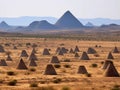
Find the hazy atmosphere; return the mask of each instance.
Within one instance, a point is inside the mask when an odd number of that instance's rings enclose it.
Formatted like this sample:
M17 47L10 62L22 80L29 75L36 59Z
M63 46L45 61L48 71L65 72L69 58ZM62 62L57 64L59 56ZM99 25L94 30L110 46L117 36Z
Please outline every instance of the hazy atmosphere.
M0 17L12 17L29 16L50 16L58 18L62 15L65 11L70 10L76 17L81 18L105 18L116 19L120 19L120 0L0 0Z

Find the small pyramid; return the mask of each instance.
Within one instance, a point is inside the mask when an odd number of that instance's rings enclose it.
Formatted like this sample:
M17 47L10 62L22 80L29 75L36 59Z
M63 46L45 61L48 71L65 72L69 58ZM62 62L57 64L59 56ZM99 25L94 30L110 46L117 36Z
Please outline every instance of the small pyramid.
M57 75L56 71L55 70L55 69L52 64L48 64L46 67L44 74L45 75Z
M77 73L80 74L87 74L88 73L85 67L86 66L79 66L78 71Z
M79 59L84 60L90 60L89 57L86 52L83 52L81 58Z
M105 60L104 65L103 63L102 69L106 69L110 63L114 63L110 60Z
M27 50L22 50L20 57L28 57L28 55L26 51Z
M10 55L8 53L7 59L6 57L6 61L12 61L12 59Z
M5 52L4 49L4 48L1 44L0 47L0 51L1 53Z
M46 47L43 51L43 54L41 55L50 55L49 51Z
M30 57L29 55L29 60L38 60L35 54L33 53L31 53Z
M3 59L1 59L0 64L0 66L8 66L5 60Z
M52 56L52 58L50 62L51 63L60 63L60 62L57 56Z
M67 53L68 50L64 47L61 48L61 49L63 53Z
M119 74L116 69L113 63L109 63L109 64L105 71L104 76L107 77L119 77Z
M19 63L17 67L17 69L22 69L25 70L23 69L28 69L24 62L22 58L21 58Z
M34 47L32 50L32 53L36 53L36 51Z
M88 54L93 54L97 53L96 50L90 47L89 47L87 51Z
M63 51L60 49L58 53L58 55L64 55Z
M29 65L30 66L37 66L36 62L34 61L36 60L31 59Z
M76 52L74 57L80 57L78 53Z
M115 45L114 51L113 49L113 53L119 53L119 51L117 47Z
M71 48L69 52L70 53L74 53L74 50Z
M74 50L74 52L79 52L80 51L77 45Z
M111 52L110 51L107 57L107 59L114 59L114 58Z

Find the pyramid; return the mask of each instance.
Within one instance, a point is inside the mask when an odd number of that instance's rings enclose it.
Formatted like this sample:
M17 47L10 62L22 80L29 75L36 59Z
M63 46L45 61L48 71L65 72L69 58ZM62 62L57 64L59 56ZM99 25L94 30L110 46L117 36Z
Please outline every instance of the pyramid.
M88 73L85 67L86 66L79 66L78 71L77 73L80 74L84 74Z
M0 51L1 53L5 52L4 49L4 48L1 44L0 47Z
M28 55L26 51L27 50L22 50L20 57L28 57Z
M60 47L57 47L56 52L57 54L60 50Z
M55 70L55 69L52 64L48 64L46 67L44 74L45 75L57 75L56 71Z
M12 61L12 59L8 53L7 59L6 57L6 61Z
M63 51L60 49L58 53L58 55L64 55Z
M32 53L36 53L36 51L34 47L32 50Z
M4 21L3 20L0 24L0 28L5 29L5 28L9 28L10 26Z
M3 59L1 59L0 64L0 66L8 66L5 60Z
M89 47L87 51L88 54L93 54L97 53L93 48Z
M110 60L105 60L104 65L103 63L102 69L106 69L110 63L114 63Z
M28 69L24 62L22 58L21 58L19 63L17 67L17 69L22 69L25 70L23 69Z
M79 52L79 49L77 45L74 50L74 52Z
M50 55L49 51L46 47L43 51L43 54L41 55Z
M117 47L115 45L114 51L113 49L113 53L119 53L119 51Z
M119 77L119 74L116 69L113 63L109 63L109 64L106 69L104 75L106 77Z
M77 53L76 52L74 57L79 57L79 54Z
M60 27L66 29L73 29L74 28L75 29L83 27L82 23L69 11L68 11L66 12L65 12L63 16L55 23L55 26Z
M110 51L107 57L107 59L114 59L114 58L111 52Z
M63 53L67 53L68 50L64 47L61 48L61 49Z
M29 60L38 60L35 54L33 53L31 53L30 57L29 55Z
M50 62L51 63L60 63L60 62L57 56L52 56L52 58Z
M73 49L71 48L69 52L70 53L74 53Z
M89 57L86 52L83 52L80 59L83 60L90 60Z
M30 66L37 66L36 62L34 61L36 60L31 59L29 65Z

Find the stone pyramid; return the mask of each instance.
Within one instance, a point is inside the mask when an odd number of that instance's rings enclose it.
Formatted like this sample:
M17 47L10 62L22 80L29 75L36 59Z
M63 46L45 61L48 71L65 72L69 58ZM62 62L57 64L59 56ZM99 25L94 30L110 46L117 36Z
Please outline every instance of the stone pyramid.
M57 75L56 71L52 64L48 64L46 67L44 74L45 75Z
M6 61L12 61L12 59L10 55L8 53L7 59L6 57Z
M114 51L113 49L113 53L119 53L119 51L117 47L115 45Z
M114 59L114 58L111 52L110 51L107 57L107 59Z
M8 66L5 60L3 59L1 59L0 64L0 66Z
M37 66L36 62L34 61L36 60L31 59L29 65L30 66Z
M70 53L74 53L74 50L71 48L69 52Z
M86 52L83 52L80 59L83 60L90 60L89 57Z
M105 60L104 65L103 63L102 69L106 69L110 63L114 63L110 60Z
M51 58L50 63L60 63L60 62L57 56L52 56L52 60Z
M22 50L20 57L28 57L28 55L26 51L27 50Z
M88 54L93 54L97 53L96 50L90 47L89 47L87 51Z
M74 57L80 57L78 53L76 52Z
M49 51L46 47L43 51L43 54L41 55L50 55Z
M104 75L106 77L119 77L119 74L115 67L113 63L109 63L109 64L106 69Z
M31 53L30 57L29 55L29 60L38 60L35 54L33 53Z
M74 52L79 52L80 51L77 45L74 50Z
M17 69L19 69L23 70L28 69L24 62L22 58L21 58L19 63L17 67Z
M78 71L77 73L80 74L87 74L88 73L86 68L84 67L86 66L79 66Z

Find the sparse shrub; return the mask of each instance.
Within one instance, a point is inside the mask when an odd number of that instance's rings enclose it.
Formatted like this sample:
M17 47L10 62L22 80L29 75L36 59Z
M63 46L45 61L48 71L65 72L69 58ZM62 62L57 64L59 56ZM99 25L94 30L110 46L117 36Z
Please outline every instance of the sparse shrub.
M48 86L46 87L39 87L38 90L57 90L52 87L53 86Z
M40 81L40 84L45 84L45 81Z
M114 85L112 89L110 90L120 90L120 85Z
M94 54L95 57L99 57L101 55L97 54Z
M30 87L38 87L38 84L36 83L32 83L31 82Z
M72 67L68 64L65 64L64 66L65 68L69 68Z
M69 90L71 89L67 86L64 86L64 88L63 86L61 90Z
M59 78L57 78L53 80L53 83L60 83L61 81L61 79Z
M15 86L17 82L17 80L10 80L12 81L8 82L8 85L13 86Z
M91 74L89 73L84 74L88 77L91 77Z
M64 62L70 62L70 59L65 59Z
M98 65L95 63L90 66L94 67L97 67Z
M60 68L62 66L59 64L55 64L54 67L56 68Z
M101 64L104 64L104 61L101 61Z
M34 68L30 68L30 71L35 72L37 70Z
M8 75L13 76L11 75L15 75L16 74L12 71L8 71L7 74Z

